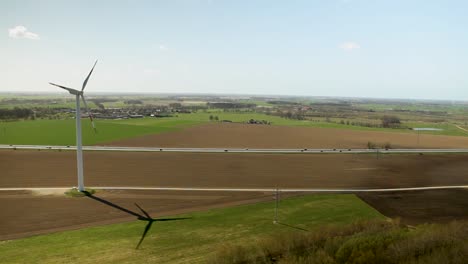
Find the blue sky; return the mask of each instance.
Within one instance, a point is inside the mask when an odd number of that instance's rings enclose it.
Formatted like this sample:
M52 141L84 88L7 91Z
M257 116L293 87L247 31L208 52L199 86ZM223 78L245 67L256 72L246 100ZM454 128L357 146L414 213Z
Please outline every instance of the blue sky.
M102 92L206 93L253 94L277 94L290 95L444 99L468 100L468 1L379 1L375 0L283 1L219 1L215 0L129 1L16 1L2 0L0 7L0 91L59 91L47 83L51 81L78 88L95 60L100 59L88 87L89 91Z

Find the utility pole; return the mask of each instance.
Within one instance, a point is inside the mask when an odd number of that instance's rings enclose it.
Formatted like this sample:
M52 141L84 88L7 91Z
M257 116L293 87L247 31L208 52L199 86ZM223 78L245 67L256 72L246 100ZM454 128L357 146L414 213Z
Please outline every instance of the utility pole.
M419 148L420 136L420 131L418 128L417 133L417 145Z
M276 188L275 199L274 197L275 201L275 212L274 219L273 223L276 224L278 223L278 214L279 198L280 200L279 194L279 190L280 189Z

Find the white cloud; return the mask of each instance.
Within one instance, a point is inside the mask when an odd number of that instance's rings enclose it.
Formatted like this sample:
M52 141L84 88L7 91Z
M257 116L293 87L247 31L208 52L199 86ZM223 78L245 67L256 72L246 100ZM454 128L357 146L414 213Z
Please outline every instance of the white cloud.
M20 25L13 28L9 29L8 28L9 36L12 38L25 38L29 39L36 40L40 39L38 34L28 31L26 27Z
M340 45L339 44L339 48L340 48L346 51L351 51L357 49L361 48L360 47L360 45L358 43L354 42L345 42Z
M167 51L169 48L166 46L161 44L160 46L159 44L159 49L162 51Z

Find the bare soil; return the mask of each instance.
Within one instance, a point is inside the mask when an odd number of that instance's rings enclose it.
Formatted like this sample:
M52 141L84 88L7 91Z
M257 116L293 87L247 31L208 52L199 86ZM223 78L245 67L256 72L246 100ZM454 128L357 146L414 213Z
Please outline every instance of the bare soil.
M468 185L468 154L441 154L419 155L414 154L382 155L377 159L376 155L358 154L247 154L223 153L170 153L148 152L84 152L85 181L88 186L134 186L259 188L266 187L293 188L371 188L458 185ZM135 217L117 209L87 197L79 198L69 198L60 196L56 193L0 192L0 240L9 239L62 230L79 228L92 225L134 220ZM75 152L2 150L0 154L0 187L64 187L76 185L76 169ZM97 196L131 210L135 210L134 202L138 202L155 216L170 215L184 212L271 199L271 195L262 193L180 192L167 192L117 191L115 192L98 192ZM392 201L389 208L399 207L399 203L392 203L395 199L381 196L374 204L370 198L363 198L370 204L385 214L406 217L402 212L411 212L425 206L431 206L431 200L425 200L423 196L400 206L404 209L395 214L378 206ZM438 207L447 208L451 206L453 197L447 196L446 203L439 203ZM432 210L420 211L422 220L427 214ZM466 210L466 206L462 204L460 208Z
M129 221L135 221L137 217L113 206L117 206L135 213L142 214L134 204L136 202L154 218L170 215L174 215L189 212L256 202L273 200L271 194L247 192L206 192L186 191L182 192L172 191L100 191L93 195L102 201L86 197L73 198L64 196L50 195L38 196L26 191L1 191L0 196L0 210L2 214L0 220L0 240L7 240L60 231L77 229L85 227Z
M388 143L394 148L468 148L468 137L454 136L447 136L420 134L418 143L418 133L405 133L370 131L349 130L329 128L297 127L240 124L234 123L216 123L197 126L174 132L149 135L103 144L109 146L176 147L219 148L332 148L366 148L369 141L381 146Z
M468 154L382 154L378 157L370 154L249 154L227 153L171 153L149 152L89 152L84 152L85 180L87 186L138 186L183 187L214 187L251 188L260 187L303 188L338 188L342 187L353 188L403 187L468 184ZM76 185L76 167L75 152L5 150L0 152L0 187L67 187Z
M431 222L437 222L442 223L457 220L468 220L468 190L431 190L408 192L374 193L359 194L358 196L364 201L386 216L393 218L400 218L404 223L411 224L415 224Z

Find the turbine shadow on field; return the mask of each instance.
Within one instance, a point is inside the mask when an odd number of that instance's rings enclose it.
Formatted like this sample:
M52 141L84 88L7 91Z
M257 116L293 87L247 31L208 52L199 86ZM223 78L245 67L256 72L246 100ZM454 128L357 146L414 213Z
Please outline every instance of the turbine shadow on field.
M290 225L285 223L279 222L277 222L277 224L285 226L291 228L303 231L310 231L308 230L303 228Z
M157 219L153 218L143 209L136 203L135 202L135 206L144 214L140 214L120 206L116 204L106 200L98 197L86 191L84 191L85 195L90 198L94 200L109 206L113 207L126 213L135 216L138 220L142 221L146 221L148 222L142 235L136 247L136 249L138 249L142 243L148 232L151 228L153 223L158 221L162 222L169 221L174 221L191 219L190 217L170 218L163 218Z

